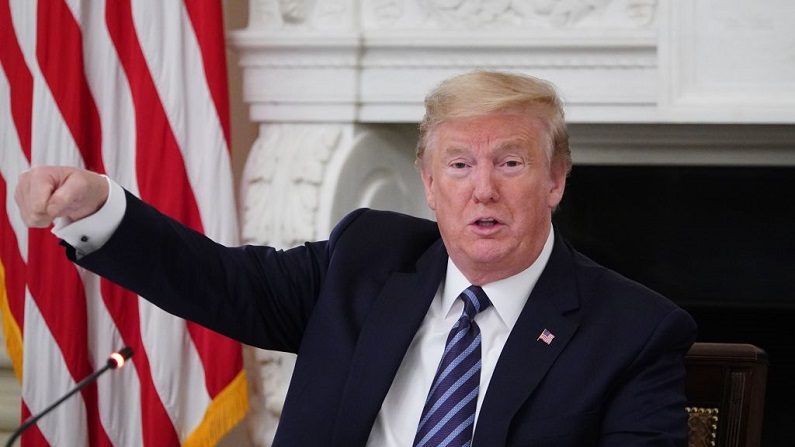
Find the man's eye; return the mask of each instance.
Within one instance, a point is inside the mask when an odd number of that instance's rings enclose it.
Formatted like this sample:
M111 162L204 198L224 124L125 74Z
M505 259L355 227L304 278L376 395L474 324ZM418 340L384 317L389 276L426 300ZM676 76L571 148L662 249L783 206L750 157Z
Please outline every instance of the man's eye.
M452 164L451 162L451 167L455 168L456 169L463 169L467 167L466 163L462 162L453 162Z
M504 163L506 167L517 167L521 166L522 163L518 160L509 160Z

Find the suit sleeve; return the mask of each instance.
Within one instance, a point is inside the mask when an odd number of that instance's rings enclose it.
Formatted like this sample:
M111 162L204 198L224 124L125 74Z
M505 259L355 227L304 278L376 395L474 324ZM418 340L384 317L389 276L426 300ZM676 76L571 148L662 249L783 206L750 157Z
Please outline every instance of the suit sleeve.
M127 192L127 207L124 218L115 233L102 248L77 260L73 249L67 246L67 254L76 263L138 294L168 312L192 321L247 344L267 349L296 352L324 281L332 244L325 242L308 243L286 251L257 246L225 247L163 215ZM338 226L337 233L342 232L352 217Z
M602 425L602 435L599 445L605 447L634 446L687 446L687 414L685 410L685 378L684 355L695 339L695 324L690 316L682 309L676 308L661 320L624 376L608 403Z

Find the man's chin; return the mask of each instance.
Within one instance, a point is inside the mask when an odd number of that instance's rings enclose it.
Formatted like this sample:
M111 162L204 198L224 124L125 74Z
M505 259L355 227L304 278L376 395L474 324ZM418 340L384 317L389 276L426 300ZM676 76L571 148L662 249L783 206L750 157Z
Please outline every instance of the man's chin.
M474 250L469 250L465 254L470 265L475 265L483 267L485 269L489 269L489 267L496 267L506 262L509 251L503 247L478 247L476 246Z

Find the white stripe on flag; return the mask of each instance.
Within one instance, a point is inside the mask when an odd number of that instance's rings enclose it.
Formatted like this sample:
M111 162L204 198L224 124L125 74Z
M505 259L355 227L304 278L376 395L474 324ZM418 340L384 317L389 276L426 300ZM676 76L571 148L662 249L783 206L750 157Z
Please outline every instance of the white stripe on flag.
M10 95L8 82L4 72L0 68L0 149L0 173L5 181L7 189L5 208L9 220L17 239L19 251L23 261L27 264L28 250L28 231L17 208L14 198L14 189L20 174L29 168L28 162L23 153L10 111Z
M25 324L23 338L27 340L35 340L35 350L29 342L23 352L23 359L25 378L22 385L22 395L31 413L36 414L42 411L58 397L73 389L76 384L66 367L64 358L43 317L30 294L26 290L25 311ZM50 414L38 422L37 426L49 443L54 446L68 445L73 446L87 446L86 430L82 429L63 430L63 427L85 427L87 418L84 400L80 398L73 398L67 400Z

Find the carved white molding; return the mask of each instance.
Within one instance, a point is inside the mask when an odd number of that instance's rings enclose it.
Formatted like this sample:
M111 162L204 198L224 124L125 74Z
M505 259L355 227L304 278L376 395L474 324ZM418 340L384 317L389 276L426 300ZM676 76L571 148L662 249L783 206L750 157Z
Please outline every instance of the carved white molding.
M326 237L335 223L351 210L362 207L397 210L415 215L432 216L422 200L423 192L419 176L414 166L414 146L417 134L416 126L313 124L269 124L260 126L260 135L251 150L244 170L241 188L242 214L242 239L244 243L267 245L279 248L290 248L309 240Z
M240 61L245 70L245 93L254 121L285 122L416 122L422 115L422 97L432 86L450 75L477 67L529 73L555 82L565 99L569 122L690 123L795 123L795 60L790 56L795 45L795 6L788 0L749 2L742 0L385 0L289 1L252 1L249 28L229 33L230 42L240 53Z
M244 357L249 389L249 410L245 422L251 444L257 447L267 447L271 445L278 425L291 375L295 365L295 356L290 354L263 350L250 347L244 347Z
M272 29L295 30L309 29L330 30L344 29L352 26L352 16L353 0L249 0L249 26L258 29Z
M364 30L391 28L431 29L509 27L520 28L583 28L596 27L639 28L649 26L655 18L657 0L367 0L355 2L351 0L250 0L249 26L260 29L276 29L292 31L351 29L359 22Z
M656 44L657 0L350 0L334 10L348 17L334 21L334 26L319 19L323 1L252 1L249 27L229 34L230 43L240 54L239 62L244 68L244 96L250 104L253 121L282 122L417 122L422 114L422 100L429 89L448 76L477 67L526 72L555 81L566 99L569 120L582 122L599 121L654 122L658 97Z
M344 140L344 126L327 124L270 124L260 126L259 136L251 150L244 170L241 197L243 205L243 217L242 240L246 243L252 243L282 248L289 248L316 237L316 214L320 204L320 187L324 180L326 164Z
M505 27L522 28L559 28L618 27L634 28L647 26L654 20L657 0L427 0L421 1L373 0L362 2L364 29L389 27L394 28L479 28Z
M473 42L471 37L457 32L431 37L419 33L370 35L361 39L351 36L272 36L240 31L233 35L245 70L244 96L251 105L251 118L255 121L284 122L416 122L421 118L423 96L437 83L453 74L477 67L530 73L556 82L567 102L567 113L571 122L651 122L655 120L657 96L657 63L653 36L647 33L598 36L591 32L574 36L535 37L531 36L483 35ZM367 46L366 51L359 47L363 41Z

